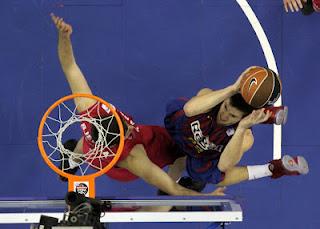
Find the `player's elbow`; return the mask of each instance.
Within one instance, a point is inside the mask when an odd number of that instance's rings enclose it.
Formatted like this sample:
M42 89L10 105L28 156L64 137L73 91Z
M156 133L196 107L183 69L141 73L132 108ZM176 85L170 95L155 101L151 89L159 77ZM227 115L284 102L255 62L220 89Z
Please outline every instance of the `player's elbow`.
M195 112L195 110L193 104L192 104L189 102L187 102L184 106L183 108L184 112L187 117L191 117L196 115Z

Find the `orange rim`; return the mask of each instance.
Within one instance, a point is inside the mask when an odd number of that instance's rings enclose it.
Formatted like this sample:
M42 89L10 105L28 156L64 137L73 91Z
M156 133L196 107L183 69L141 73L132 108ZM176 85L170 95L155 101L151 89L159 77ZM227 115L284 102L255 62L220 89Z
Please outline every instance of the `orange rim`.
M90 94L74 94L62 97L49 107L43 116L40 123L38 130L38 137L37 141L40 152L44 160L49 167L58 174L64 177L68 178L69 182L74 180L85 181L94 180L95 178L104 174L112 168L116 164L120 157L124 146L124 133L123 126L121 120L119 116L114 109L109 103L98 97ZM109 108L115 117L119 126L120 132L120 142L116 153L114 157L110 163L101 170L89 175L80 176L69 174L63 171L58 168L52 163L48 157L47 153L45 151L43 144L43 128L45 123L48 116L57 106L65 101L70 100L77 97L84 97L96 100L105 105Z

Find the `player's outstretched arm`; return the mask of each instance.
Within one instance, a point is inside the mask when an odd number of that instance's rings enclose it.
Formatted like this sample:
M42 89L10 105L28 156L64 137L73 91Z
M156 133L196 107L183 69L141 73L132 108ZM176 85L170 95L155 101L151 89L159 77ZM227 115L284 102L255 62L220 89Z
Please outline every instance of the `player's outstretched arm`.
M167 212L171 210L173 206L144 206L138 209L137 210L137 211L142 212ZM219 187L212 193L215 193L211 195L220 196L224 196L225 194L226 187Z
M186 116L190 117L205 113L206 113L214 107L221 103L222 102L226 99L229 98L235 94L240 92L240 82L243 76L250 68L248 68L240 75L234 84L223 89L219 90L212 90L208 88L204 88L199 91L196 96L195 96L188 101L184 106L184 111L186 115Z
M58 17L51 13L51 18L57 29L58 33L58 53L60 62L64 73L66 77L70 87L73 94L78 93L88 94L92 94L91 90L83 74L77 64L74 57L71 40L72 29L71 25L64 22L62 18ZM87 109L97 102L96 101L88 98L80 97L75 99L75 103L79 112L83 111Z
M120 167L124 168L128 170L137 176L138 176L148 183L171 195L180 195L184 196L186 195L190 196L207 195L224 195L223 190L218 189L211 193L207 194L201 193L185 188L178 184L164 171L159 167L149 160L145 151L144 147L141 145L136 145L131 151L128 157L123 160L117 164Z
M208 88L201 89L196 96L192 97L184 106L184 110L186 117L190 117L205 113L226 99L237 93L233 86L229 86L229 87L219 90L212 90Z

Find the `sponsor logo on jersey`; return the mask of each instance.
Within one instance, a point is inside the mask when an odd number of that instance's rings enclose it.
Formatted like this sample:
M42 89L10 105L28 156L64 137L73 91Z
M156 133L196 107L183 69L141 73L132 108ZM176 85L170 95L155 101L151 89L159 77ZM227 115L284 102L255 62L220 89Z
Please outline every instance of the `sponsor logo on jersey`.
M92 141L93 143L93 141L92 137L87 129L87 127L85 123L83 123L80 125L82 130L83 130L84 137L85 137L87 141Z
M104 104L101 105L101 106L109 115L111 111L109 108L110 107L108 107ZM115 110L116 110L115 106L114 106L110 103L109 103L111 107Z
M228 129L227 129L226 133L228 136L232 136L235 132L234 128L230 128Z
M203 150L214 150L220 152L222 152L224 147L223 145L217 145L212 142L209 140L209 136L204 136L200 127L200 122L197 120L191 123L191 130L193 134L194 139L198 147L199 147ZM198 152L200 152L199 149Z
M128 122L129 122L130 125L134 126L135 124L132 119L131 119L126 115L122 112L121 111L119 112L124 119Z

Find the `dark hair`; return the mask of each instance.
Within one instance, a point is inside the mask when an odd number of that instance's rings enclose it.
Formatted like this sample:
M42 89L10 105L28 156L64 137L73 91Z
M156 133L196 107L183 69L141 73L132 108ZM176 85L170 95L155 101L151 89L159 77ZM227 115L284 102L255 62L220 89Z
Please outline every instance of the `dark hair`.
M230 98L230 104L234 107L241 111L246 115L247 115L253 111L255 109L247 103L245 101L239 92L231 97Z
M98 124L103 126L102 127L104 128L105 142L106 143L110 146L119 144L120 142L120 137L116 137L115 139L115 135L120 133L120 131L119 126L116 119L115 118L111 118L102 121L98 121ZM97 129L93 124L92 126L91 135L93 140L95 141L99 140L98 139L99 134ZM124 134L126 133L128 128L126 123L121 117L121 121L123 125L124 130Z

